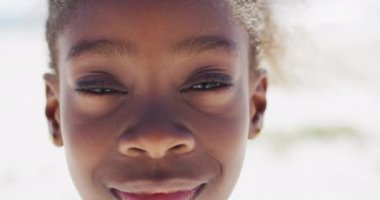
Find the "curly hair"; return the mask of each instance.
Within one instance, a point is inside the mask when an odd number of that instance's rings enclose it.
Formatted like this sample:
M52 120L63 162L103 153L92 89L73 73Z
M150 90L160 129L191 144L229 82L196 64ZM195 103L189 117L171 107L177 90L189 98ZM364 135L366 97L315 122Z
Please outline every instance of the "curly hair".
M271 18L271 14L268 0L224 0L230 4L232 15L237 18L246 29L250 36L250 58L251 66L258 67L260 60L264 57L272 59L274 53L273 52L275 42L273 33L274 31L274 27ZM50 54L50 68L56 73L58 73L57 60L57 53L56 42L59 32L63 30L80 1L81 0L49 0L48 18L46 24L46 38Z

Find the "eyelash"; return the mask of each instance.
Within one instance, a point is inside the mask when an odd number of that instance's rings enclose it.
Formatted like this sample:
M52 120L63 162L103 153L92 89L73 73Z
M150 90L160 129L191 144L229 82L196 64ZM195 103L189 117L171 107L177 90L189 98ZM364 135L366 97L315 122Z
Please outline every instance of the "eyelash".
M232 84L228 77L225 75L213 74L206 75L204 79L199 81L192 85L181 90L179 91L182 92L205 92L216 91L214 92L221 90L226 89L232 86ZM79 84L77 84L75 91L85 95L101 96L110 95L127 95L128 93L127 91L123 91L118 89L111 88L106 86L95 86L100 84L98 84L86 86L82 86Z
M82 87L80 86L75 89L75 90L80 93L91 95L99 96L106 95L127 95L128 93L128 92L117 90L109 88L103 87Z
M204 79L206 80L201 80L201 81L182 90L180 91L183 92L188 92L186 91L193 92L200 92L217 91L229 88L233 84L229 81L226 81L224 77L213 77L209 78Z
M123 89L118 82L113 80L104 79L100 78L102 79L89 79L79 80L76 84L76 86L75 91L76 91L84 95L102 96L103 95L125 95L129 93ZM111 88L112 85L117 85L112 87Z

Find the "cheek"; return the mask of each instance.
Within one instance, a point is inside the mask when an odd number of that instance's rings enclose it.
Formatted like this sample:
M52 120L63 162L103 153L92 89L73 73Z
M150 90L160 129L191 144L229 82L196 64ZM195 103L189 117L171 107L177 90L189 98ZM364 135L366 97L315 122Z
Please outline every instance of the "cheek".
M213 149L223 151L226 149L233 149L230 151L239 151L240 143L245 143L248 137L249 115L249 103L248 92L246 87L240 85L225 94L207 96L207 95L195 97L199 102L195 102L198 106L198 116L192 116L193 125L204 130L195 130L194 133L196 133L198 137L202 138L202 143L211 145ZM220 148L221 146L227 148ZM215 100L210 100L211 98Z
M93 173L101 162L107 158L114 147L115 138L117 134L114 124L114 116L111 112L118 107L112 104L112 107L105 102L85 100L78 96L72 92L62 90L61 107L61 128L69 169L75 184L82 194L99 194L93 191L102 191L93 188L102 188L98 182L94 181Z
M235 98L236 100L229 107L225 108L225 113L224 118L218 118L215 116L214 120L210 120L209 126L217 130L210 130L211 134L207 137L205 142L210 141L210 143L215 152L220 158L224 163L222 163L226 165L235 164L239 163L235 161L241 160L245 150L245 145L247 141L248 137L248 133L249 115L247 111L248 109L245 103L242 99Z
M102 158L102 155L105 154L110 145L112 145L113 137L115 135L116 131L113 125L113 115L111 107L114 107L98 101L96 102L76 101L76 98L71 98L71 95L66 95L62 102L61 108L64 108L61 112L61 123L65 148L70 151L68 154L76 157L81 157L81 155L86 155L86 163L93 163ZM105 105L102 107L97 107L103 104Z
M95 96L79 94L75 94L70 98L72 110L75 111L76 116L82 120L88 121L92 123L103 120L103 119L108 118L114 113L118 110L123 103L125 96L121 95L103 96Z
M248 139L249 121L249 108L247 92L242 89L234 94L232 98L221 107L219 108L218 112L205 115L198 117L194 116L192 120L193 124L197 126L197 130L194 131L197 138L201 145L213 158L219 162L222 171L221 178L216 181L214 189L210 190L210 197L212 193L219 194L224 194L227 196L234 186L239 176L245 152L246 143Z
M185 97L186 101L188 102L190 106L201 113L205 113L208 115L213 115L217 116L224 113L226 108L230 107L230 104L235 100L234 98L235 92L231 91L233 89L226 89L223 91L219 91L210 93L208 92L199 92L186 94Z

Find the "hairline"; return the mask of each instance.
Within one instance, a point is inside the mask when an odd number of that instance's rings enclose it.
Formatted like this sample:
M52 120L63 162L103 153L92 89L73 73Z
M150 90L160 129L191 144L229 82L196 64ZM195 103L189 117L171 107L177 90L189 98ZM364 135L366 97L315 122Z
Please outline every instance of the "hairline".
M48 19L46 23L46 39L48 43L49 52L50 56L50 69L52 69L54 73L58 74L59 72L57 60L58 60L58 52L59 50L57 44L58 37L74 17L73 17L78 10L79 3L84 1L78 0L67 0L62 2L69 2L61 7L61 12L55 14L57 15L52 15L53 5L52 1L57 1L56 4L59 4L60 0L49 0L49 12ZM249 43L248 56L250 68L257 68L259 59L259 47L260 43L259 40L258 35L254 34L239 16L238 17L234 10L231 3L235 0L224 0L229 3L230 15L240 23L249 36ZM60 11L57 7L55 11Z

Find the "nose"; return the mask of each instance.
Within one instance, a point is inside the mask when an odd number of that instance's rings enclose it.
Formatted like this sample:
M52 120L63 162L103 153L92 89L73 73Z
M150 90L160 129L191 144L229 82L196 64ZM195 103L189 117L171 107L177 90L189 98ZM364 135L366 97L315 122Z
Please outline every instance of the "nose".
M119 142L118 149L120 153L126 156L131 157L136 157L147 156L154 159L159 159L169 155L178 155L185 154L192 151L195 146L195 142L194 138L192 134L187 132L181 132L157 130L152 130L148 131L139 131L139 133L136 132L128 136L121 138Z

